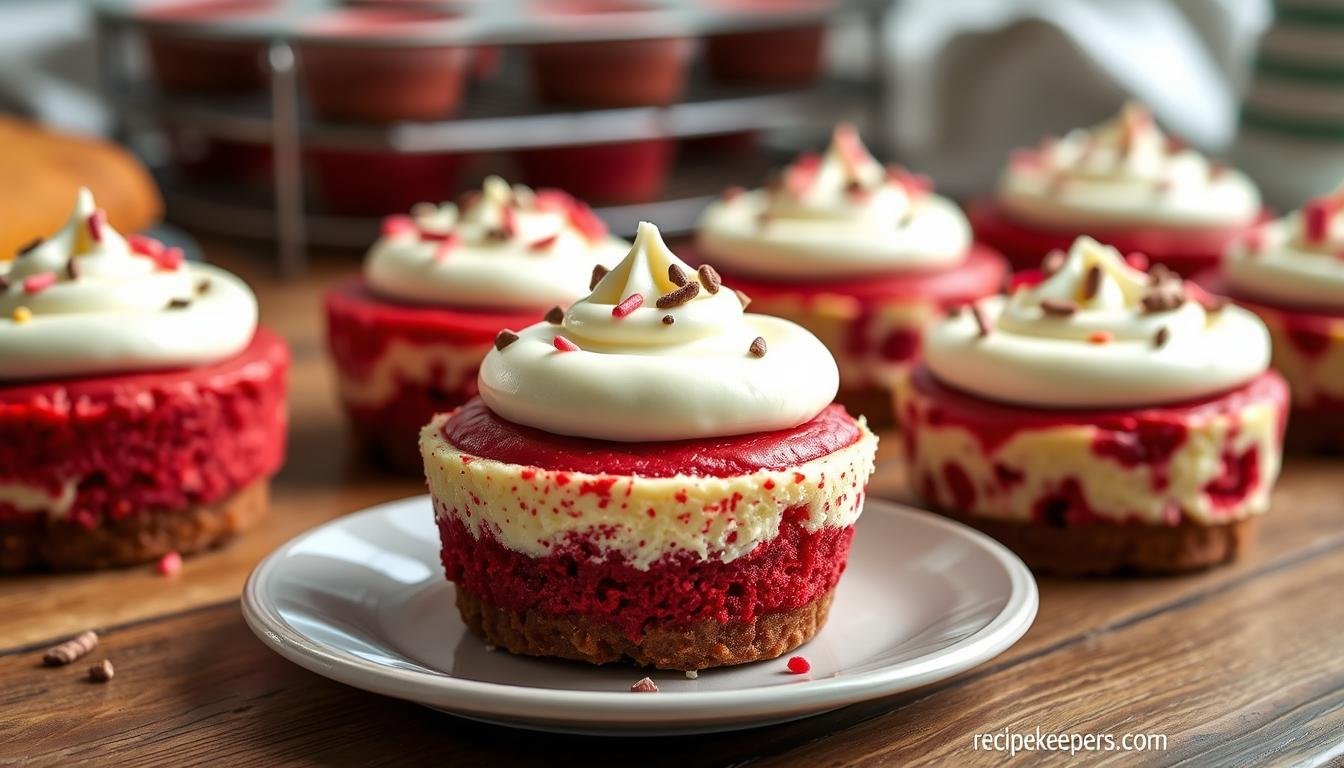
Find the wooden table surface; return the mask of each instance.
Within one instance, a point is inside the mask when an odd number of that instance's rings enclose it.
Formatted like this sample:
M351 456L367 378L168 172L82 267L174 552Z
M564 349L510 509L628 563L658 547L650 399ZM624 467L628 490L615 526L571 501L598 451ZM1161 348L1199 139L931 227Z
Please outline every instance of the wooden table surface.
M374 503L422 492L423 484L366 469L348 447L322 345L319 290L354 268L354 260L328 261L298 284L279 283L264 263L216 245L209 253L253 282L263 303L263 319L294 344L290 460L275 482L272 513L262 526L225 549L189 559L179 577L165 579L146 567L94 574L24 576L0 581L0 765L198 765L269 766L295 763L345 765L673 765L1028 764L1046 758L1059 764L1326 765L1344 758L1344 476L1340 464L1316 458L1290 458L1254 553L1232 566L1184 578L1124 580L1041 580L1039 617L1024 639L992 662L941 684L793 723L739 733L664 739L603 739L540 734L478 724L336 684L282 660L255 639L242 620L237 597L251 567L270 550L305 528ZM1168 741L1163 751L1005 754L973 749L974 735L1005 731L1012 733L1162 734ZM101 630L101 653L116 661L116 679L101 686L83 680L84 663L56 670L39 666L42 648L88 627ZM895 440L887 440L870 494L900 499L904 494Z

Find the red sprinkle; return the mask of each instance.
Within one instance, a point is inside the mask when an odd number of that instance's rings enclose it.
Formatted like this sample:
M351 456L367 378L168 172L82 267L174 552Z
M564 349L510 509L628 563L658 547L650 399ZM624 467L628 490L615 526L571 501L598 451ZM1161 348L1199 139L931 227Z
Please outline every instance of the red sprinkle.
M1137 270L1146 272L1149 268L1150 262L1148 258L1145 254L1138 252L1133 252L1125 255L1125 260L1129 266Z
M1107 331L1096 331L1089 334L1088 339L1089 342L1095 344L1105 344L1111 342L1113 339L1113 335Z
M87 217L87 227L91 238L96 242L102 242L103 228L106 223L107 213L102 209L97 209Z
M635 310L642 306L644 299L643 295L639 293L634 293L612 308L612 316L618 318L624 318Z
M174 576L180 572L183 564L181 555L175 551L171 551L161 556L156 563L156 569L157 573L163 576L168 577Z
M565 352L580 351L580 347L573 342L562 336L556 335L553 340L553 345L558 351Z
M165 247L160 241L144 235L138 234L132 234L127 239L128 244L134 254L145 256L154 257L163 252Z
M417 231L420 238L424 240L441 242L458 239L456 233L451 231L442 231L427 229L417 226Z
M1309 242L1317 243L1325 241L1328 232L1329 221L1334 211L1334 202L1327 198L1318 198L1308 202L1303 209L1305 236Z
M419 231L413 219L409 215L399 214L385 216L381 223L380 232L382 236L393 236L407 234Z
M158 254L152 257L155 261L159 270L164 271L174 271L181 267L184 260L184 251L179 247L168 247Z
M787 667L790 672L794 674L805 674L811 671L811 667L810 663L804 656L792 656L787 663Z
M528 246L530 250L539 251L549 249L554 245L558 238L558 234L535 241Z
M576 201L570 206L569 215L570 224L580 231L590 243L595 242L606 236L608 230L602 219L585 204L581 202Z
M53 272L48 271L46 272L38 273L25 278L22 283L24 291L29 294L36 294L44 290L52 285L57 281L57 275Z
M833 135L833 141L842 157L852 172L856 171L861 165L871 160L871 157L863 146L857 131L853 125L847 123L836 126Z
M436 262L440 262L445 261L459 243L460 238L454 233L450 233L447 237L441 238L435 247L433 257Z
M913 173L900 166L889 166L887 170L887 180L892 183L899 184L910 198L917 198L933 190L934 186L933 181L926 175Z
M553 212L568 212L573 203L573 198L567 193L562 190L551 188L536 189L534 195L534 206L538 211Z

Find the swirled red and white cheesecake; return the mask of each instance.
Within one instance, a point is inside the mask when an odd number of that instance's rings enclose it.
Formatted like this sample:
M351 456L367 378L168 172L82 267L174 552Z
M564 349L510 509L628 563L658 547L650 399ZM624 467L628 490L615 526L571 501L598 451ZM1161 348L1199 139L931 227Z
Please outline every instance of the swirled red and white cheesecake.
M972 242L969 223L954 203L933 193L929 180L897 167L884 167L872 157L851 125L839 125L825 154L806 153L784 169L766 189L747 191L733 188L707 209L700 223L697 242L698 258L714 265L752 298L755 311L792 319L818 336L836 357L841 377L840 400L876 422L890 422L889 387L891 376L918 359L921 332L947 309L1000 291L1008 269L1000 256Z
M1344 188L1306 203L1302 209L1249 233L1231 248L1220 279L1215 277L1211 284L1257 314L1267 326L1272 340L1272 366L1286 377L1292 390L1294 417L1288 432L1289 444L1335 452L1344 451L1344 259Z
M259 518L266 509L268 480L283 462L286 426L285 393L289 354L282 340L257 325L257 305L249 287L221 268L184 262L182 251L137 234L123 239L85 188L66 227L0 264L0 572L36 567L91 568L142 562L174 551L185 554L219 544Z
M338 370L342 400L358 434L374 454L402 471L419 473L422 464L415 447L417 433L433 414L457 407L476 394L476 370L500 328L525 326L581 297L597 265L611 265L623 255L628 245L608 235L606 227L587 206L556 190L531 190L490 176L481 190L467 195L458 203L418 205L409 216L390 216L366 260L363 275L339 285L327 295L328 342Z
M896 398L915 487L930 505L994 534L1039 569L1062 573L1169 572L1209 566L1233 557L1249 543L1253 519L1267 510L1280 462L1289 392L1281 376L1269 370L1269 335L1255 315L1213 297L1159 265L1145 272L1140 258L1123 259L1117 250L1081 237L1067 254L1053 253L1040 273L1018 286L1011 296L983 300L931 329L926 339L926 363L902 379Z
M977 238L1003 252L1018 270L1034 268L1043 254L1055 249L1066 250L1077 236L1088 235L1125 253L1139 252L1187 277L1219 265L1229 244L1266 218L1255 184L1241 172L1210 160L1180 140L1164 133L1145 107L1129 102L1115 118L1092 128L1073 130L1060 137L1045 137L1037 147L1016 150L1003 172L994 198L970 205L969 213Z
M443 543L443 562L465 622L488 642L516 653L608 662L625 658L662 668L690 670L776 657L808 640L823 624L847 557L877 443L864 424L831 403L839 381L836 366L819 340L784 319L744 313L742 303L711 269L693 270L669 251L653 225L645 223L628 256L562 317L501 334L479 369L480 398L433 420L421 433L421 449Z

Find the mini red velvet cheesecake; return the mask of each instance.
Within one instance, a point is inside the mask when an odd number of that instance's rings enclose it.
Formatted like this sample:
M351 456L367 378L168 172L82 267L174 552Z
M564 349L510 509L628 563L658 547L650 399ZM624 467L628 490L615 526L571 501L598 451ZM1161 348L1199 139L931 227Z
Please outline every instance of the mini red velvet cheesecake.
M1072 131L1061 137L1046 137L1037 147L1015 151L1000 180L995 197L972 204L968 211L977 239L1001 251L1017 269L1034 269L1043 253L1067 249L1077 236L1088 235L1125 253L1139 252L1187 277L1219 265L1229 244L1266 219L1255 184L1241 172L1209 160L1179 140L1163 133L1146 109L1131 103L1113 120L1096 127Z
M385 218L382 236L368 254L363 275L336 286L326 298L328 343L338 371L341 397L360 441L393 468L417 475L423 467L415 444L418 431L435 413L455 409L476 394L476 370L501 328L527 326L544 316L556 317L589 286L596 267L616 262L628 246L607 233L605 226L587 206L556 190L532 190L491 176L480 191L465 195L458 204L418 204L410 214Z
M822 339L837 360L841 373L840 400L875 423L890 423L890 381L896 373L919 359L921 331L950 308L1001 291L1007 274L1006 262L991 249L972 243L968 221L951 201L933 194L928 180L896 167L884 168L870 155L851 126L838 125L826 154L805 153L762 190L730 189L704 213L698 232L696 257L720 270L752 299L754 310L794 320Z
M87 190L82 190L73 217L63 230L0 265L0 460L0 570L98 568L144 562L171 552L187 554L221 544L257 520L266 510L269 477L279 469L285 454L287 347L277 336L256 326L256 301L246 285L220 268L183 262L181 251L142 236L123 238L109 226Z
M1293 416L1287 439L1292 446L1344 453L1344 259L1344 190L1309 201L1302 209L1248 234L1230 249L1221 280L1213 284L1264 320L1273 342L1272 366L1286 377L1292 390Z
M1209 567L1236 557L1250 545L1256 518L1267 510L1280 465L1289 394L1284 378L1269 370L1269 335L1257 317L1210 295L1159 265L1146 272L1128 263L1113 249L1082 237L1067 255L1058 254L1008 296L979 301L928 331L925 363L904 375L897 386L897 404L914 487L929 506L993 534L1039 571L1064 574L1169 573Z
M486 642L514 653L606 663L624 660L665 669L695 670L778 657L810 639L824 624L847 557L876 450L876 437L840 406L830 405L839 376L823 345L803 329L779 318L744 313L737 296L710 270L694 271L670 253L651 224L642 224L630 254L556 325L545 323L501 334L480 368L480 395L455 412L438 415L422 432L420 444L442 542L442 560L464 622Z

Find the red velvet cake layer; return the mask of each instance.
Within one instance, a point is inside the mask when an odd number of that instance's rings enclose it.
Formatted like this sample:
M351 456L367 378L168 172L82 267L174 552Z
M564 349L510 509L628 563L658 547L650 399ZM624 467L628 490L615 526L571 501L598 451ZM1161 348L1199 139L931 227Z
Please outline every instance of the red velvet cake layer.
M492 413L479 397L469 402L443 426L443 436L454 446L465 453L502 462L550 470L610 475L635 475L645 477L667 477L678 475L729 477L766 469L777 470L797 466L851 445L862 436L857 422L840 405L831 405L811 421L791 429L737 436L680 441L623 443L557 435L510 422Z
M216 501L276 472L283 461L287 420L285 399L289 354L286 344L272 332L260 328L245 351L224 361L191 369L59 380L0 388L0 483L20 483L40 487L58 497L69 482L75 484L75 496L66 518L91 527L104 518L119 519L142 510L174 510ZM0 503L0 521L33 514Z
M546 557L534 558L505 548L487 534L477 541L455 517L440 514L441 556L448 580L491 605L517 611L534 610L550 616L586 616L615 624L634 642L648 629L685 627L707 619L718 623L749 622L768 613L801 607L825 595L835 586L845 568L854 528L825 528L810 533L801 526L807 511L801 507L784 511L779 535L746 555L729 562L703 561L687 553L662 558L646 571L637 570L612 555L601 556L590 539L574 538L564 549Z

